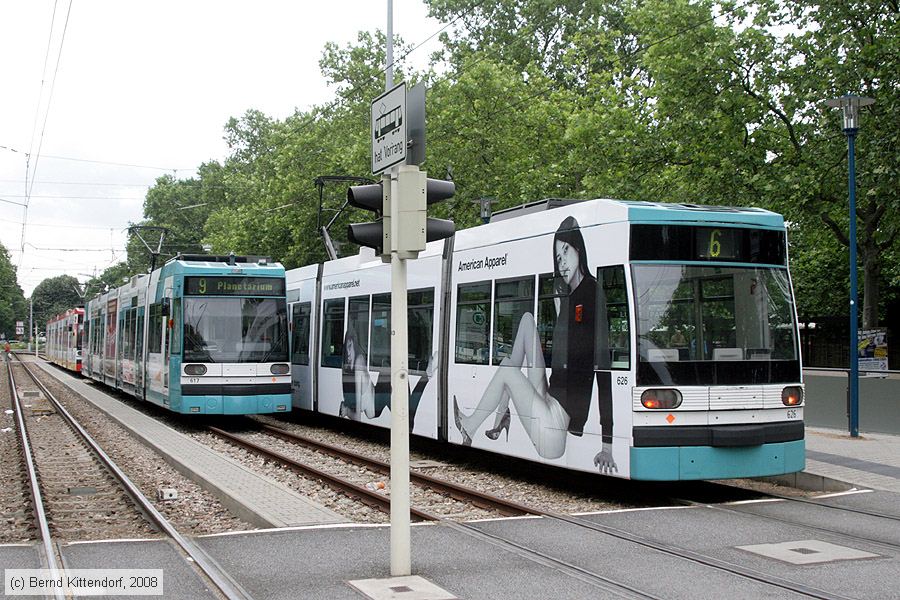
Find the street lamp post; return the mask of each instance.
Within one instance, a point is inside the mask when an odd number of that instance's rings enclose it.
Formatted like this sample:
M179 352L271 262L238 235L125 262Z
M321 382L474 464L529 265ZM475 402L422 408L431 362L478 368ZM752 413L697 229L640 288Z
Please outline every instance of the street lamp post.
M859 108L875 103L873 99L849 94L825 101L828 107L841 108L843 120L842 129L848 140L849 228L850 292L850 355L849 400L850 407L849 428L851 437L859 437L859 399L858 389L859 385L858 358L858 305L857 260L856 208L855 185L855 139L859 126Z

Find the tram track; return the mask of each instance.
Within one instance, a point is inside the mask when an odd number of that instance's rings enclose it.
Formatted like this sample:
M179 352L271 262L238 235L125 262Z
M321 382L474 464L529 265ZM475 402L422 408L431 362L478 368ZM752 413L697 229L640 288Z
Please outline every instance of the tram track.
M714 504L679 498L678 502L691 507L700 507L725 513L747 516L771 522L775 522L795 527L819 534L824 534L834 538L864 544L874 549L877 548L884 552L894 553L900 550L900 541L894 541L869 537L830 527L778 516L770 514L762 514L753 510L752 507L760 505L759 501L751 503L739 503ZM839 511L892 521L900 521L900 516L840 506L803 498L795 498L778 494L768 493L768 501L794 503ZM896 530L892 528L884 531L890 532Z
M410 481L465 498L470 497L471 501L493 506L507 515L538 516L586 529L674 557L808 597L824 600L840 600L846 597L820 589L700 553L683 547L661 542L617 528L597 523L581 517L564 514L510 501L487 493L411 470ZM626 597L655 597L645 592L574 564L498 535L486 532L470 523L461 522L438 516L440 524L500 546L536 561L562 570L574 577L600 585L607 592ZM390 465L382 461L270 425L262 424L261 429L281 439L384 473L389 473Z
M173 544L211 590L215 590L219 596L231 599L250 599L249 594L215 563L209 555L189 538L182 536L128 477L28 367L20 360L16 367L24 371L48 403L51 413L42 416L59 417L54 424L55 435L62 435L67 427L67 443L74 443L73 448L80 448L77 458L80 469L71 469L71 454L61 461L69 464L69 470L75 472L89 466L103 474L102 479L103 492L90 494L101 502L109 502L113 495L126 496L151 530L162 535ZM8 378L16 413L23 458L26 462L33 507L46 567L54 578L63 568L60 546L72 532L65 530L65 524L77 519L73 510L46 501L57 493L52 488L62 485L57 472L49 473L44 466L47 458L30 437L24 411L18 394L13 362L7 359ZM59 518L57 510L66 516ZM87 510L97 510L95 505ZM63 597L59 591L57 597Z

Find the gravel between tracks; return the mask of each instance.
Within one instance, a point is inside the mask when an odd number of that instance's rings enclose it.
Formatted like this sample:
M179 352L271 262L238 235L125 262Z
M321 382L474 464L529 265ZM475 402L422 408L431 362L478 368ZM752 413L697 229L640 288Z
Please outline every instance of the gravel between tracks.
M36 539L37 535L34 523L30 493L28 489L28 478L18 437L18 429L12 407L12 398L9 388L7 366L4 358L1 371L3 380L0 384L0 474L0 543L21 543Z
M104 415L94 406L54 378L44 374L39 368L31 367L39 378L82 425L141 491L144 495L153 500L154 506L183 534L196 535L254 529L252 525L234 516L213 496L183 476L161 459L157 454L135 439L115 422ZM179 495L176 500L160 501L155 500L159 488L174 488Z

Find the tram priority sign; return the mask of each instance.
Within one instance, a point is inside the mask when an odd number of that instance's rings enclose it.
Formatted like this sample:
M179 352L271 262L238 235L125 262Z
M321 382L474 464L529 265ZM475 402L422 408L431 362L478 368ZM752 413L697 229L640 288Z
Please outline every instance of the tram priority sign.
M372 161L372 172L376 174L381 173L397 164L405 162L407 150L406 119L406 85L404 81L376 98L371 105Z

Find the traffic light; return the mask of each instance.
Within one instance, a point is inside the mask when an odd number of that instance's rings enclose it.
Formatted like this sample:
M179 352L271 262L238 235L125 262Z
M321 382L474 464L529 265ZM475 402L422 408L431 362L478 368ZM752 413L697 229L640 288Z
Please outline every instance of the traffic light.
M399 222L397 248L401 258L416 258L419 252L425 249L426 243L448 237L455 233L455 224L449 220L427 218L426 210L428 205L453 197L456 185L452 182L427 178L427 174L414 166L405 165L400 167L398 174L398 210Z
M389 259L393 248L401 259L417 258L419 252L425 249L426 243L452 236L455 232L455 224L451 220L428 218L426 212L427 206L451 197L456 193L454 182L426 178L426 173L411 165L403 165L398 168L396 207L398 215L398 237L392 249L391 224L391 176L385 173L380 184L353 186L349 188L347 198L352 206L375 212L379 217L376 221L348 225L348 238L351 242L372 248L385 260Z
M348 201L352 206L375 212L379 217L375 222L349 224L348 229L348 240L361 246L373 248L383 258L390 258L391 248L391 192L390 175L383 174L381 183L368 185L352 186L348 189L347 197Z

